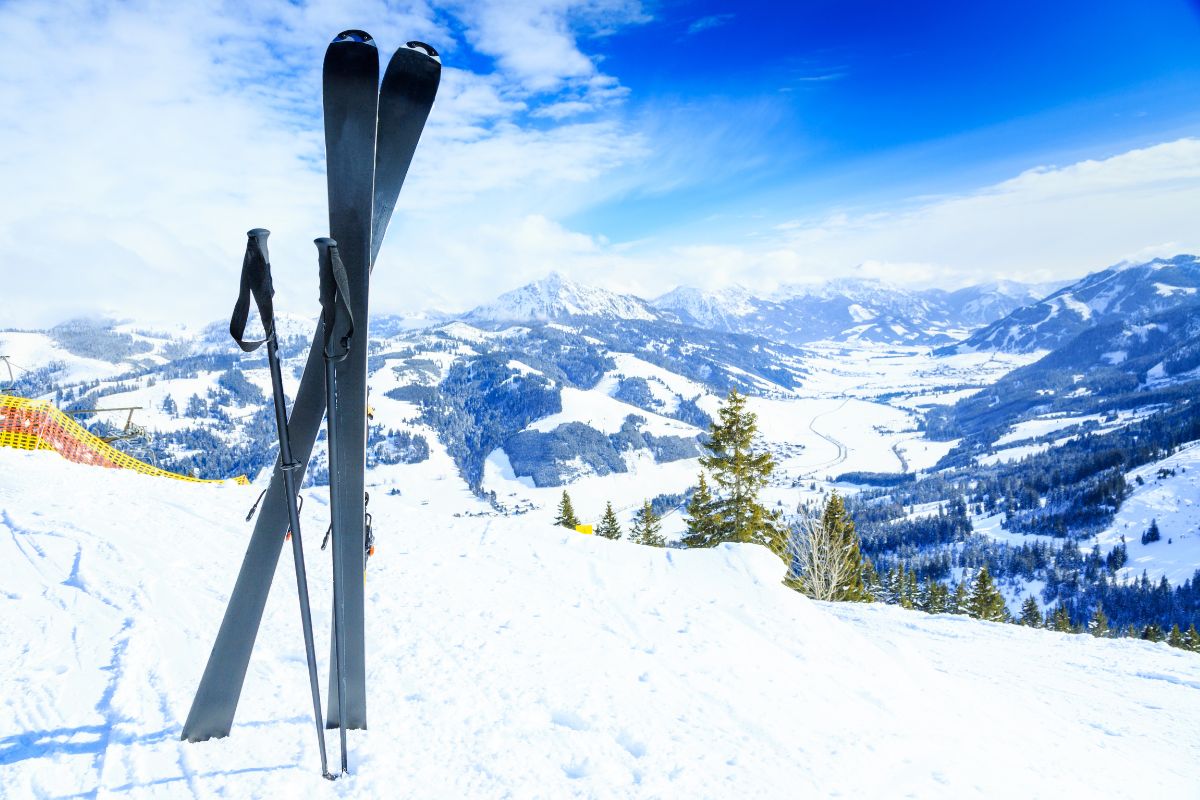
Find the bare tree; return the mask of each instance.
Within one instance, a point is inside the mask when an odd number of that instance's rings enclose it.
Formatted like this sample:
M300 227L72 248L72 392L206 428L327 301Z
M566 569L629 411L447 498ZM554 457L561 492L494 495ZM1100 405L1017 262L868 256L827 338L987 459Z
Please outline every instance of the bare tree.
M854 581L857 564L850 557L850 551L855 543L847 540L836 530L825 524L823 517L813 514L809 508L803 508L798 523L790 528L787 542L790 566L787 582L811 598L818 600L841 600L846 586Z

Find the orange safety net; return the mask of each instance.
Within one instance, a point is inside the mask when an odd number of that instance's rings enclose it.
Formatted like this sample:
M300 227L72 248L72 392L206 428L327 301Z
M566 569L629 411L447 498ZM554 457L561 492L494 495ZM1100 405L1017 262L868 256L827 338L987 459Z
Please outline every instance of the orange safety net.
M160 469L130 456L113 447L88 431L70 416L46 402L41 402L18 397L0 395L0 446L29 450L54 450L70 461L109 468L130 469L143 474L199 483L223 483L226 481L201 479ZM243 475L231 479L240 484L248 484L248 479Z

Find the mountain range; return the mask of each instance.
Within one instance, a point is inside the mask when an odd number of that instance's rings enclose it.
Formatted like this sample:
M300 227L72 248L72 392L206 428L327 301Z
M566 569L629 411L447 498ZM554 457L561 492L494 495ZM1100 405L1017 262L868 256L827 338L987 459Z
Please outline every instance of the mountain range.
M911 290L884 281L863 279L837 279L821 284L791 284L763 296L737 285L717 292L682 286L650 300L572 281L557 273L511 291L464 314L462 319L473 324L499 325L523 322L565 321L582 317L665 322L721 332L754 335L793 346L819 340L876 342L894 344L951 344L972 330L995 321L1057 289L1061 284L1027 284L1002 280L948 292L940 289Z

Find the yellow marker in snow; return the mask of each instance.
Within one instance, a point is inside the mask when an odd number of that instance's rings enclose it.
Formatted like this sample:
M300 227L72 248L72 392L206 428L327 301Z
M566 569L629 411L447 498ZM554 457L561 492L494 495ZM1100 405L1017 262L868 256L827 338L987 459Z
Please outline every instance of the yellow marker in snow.
M589 535L593 534L593 525L581 525L583 524L575 526L575 530L579 533Z

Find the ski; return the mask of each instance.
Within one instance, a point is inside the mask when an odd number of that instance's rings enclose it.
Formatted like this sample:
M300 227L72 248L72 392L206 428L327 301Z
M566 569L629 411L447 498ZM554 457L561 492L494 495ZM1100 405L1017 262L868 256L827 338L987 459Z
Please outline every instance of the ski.
M346 354L332 365L335 374L337 407L327 407L327 430L331 444L329 462L336 635L330 647L336 657L331 668L326 727L366 729L364 580L361 568L365 538L363 497L365 478L369 274L378 110L379 54L369 35L359 31L345 31L327 48L323 76L323 87L330 236L335 241L348 283L349 308L357 329Z
M343 521L354 532L344 536L340 562L348 572L354 563L361 563L367 544L365 540L365 482L361 480L365 464L366 419L367 291L355 295L357 285L366 286L440 83L441 65L433 48L420 42L410 42L391 57L379 92L372 201L369 269L355 273L338 234L339 222L335 220L334 169L329 169L331 236L338 244L350 283L352 313L361 327L356 338L362 346L337 366L339 466L348 472L339 472L337 489L331 460L331 493L338 491ZM364 576L360 570L344 578L346 688L345 702L347 727L366 728ZM331 669L326 724L331 729L341 723L341 705L335 690L338 675ZM331 664L336 664L335 645L331 642ZM331 118L327 108L327 128Z
M277 566L289 522L284 501L286 494L281 463L277 461L252 535L181 737L189 742L229 736L273 576ZM371 242L371 269L435 95L440 77L440 66L431 47L412 42L432 55L401 49L389 65L379 103L387 123L379 121L383 134L375 158L382 175L375 183L375 225ZM294 459L299 465L294 471L297 484L301 483L326 410L326 398L323 325L318 321L288 424Z

